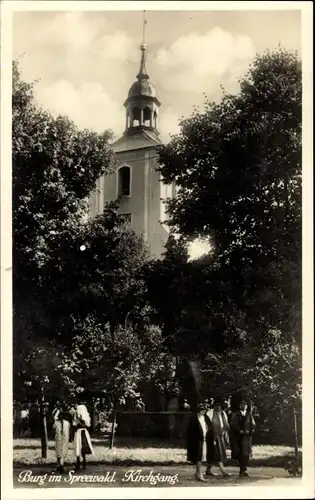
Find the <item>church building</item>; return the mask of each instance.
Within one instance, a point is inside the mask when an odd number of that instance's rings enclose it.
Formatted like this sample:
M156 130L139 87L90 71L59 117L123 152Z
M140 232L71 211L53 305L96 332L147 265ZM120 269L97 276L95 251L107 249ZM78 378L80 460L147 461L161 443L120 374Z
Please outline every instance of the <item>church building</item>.
M168 230L164 223L166 217L164 200L174 196L174 186L167 186L162 183L160 174L156 169L159 165L157 160L159 147L162 143L159 134L159 110L161 104L157 97L155 88L150 81L146 68L146 46L144 41L141 46L141 61L137 79L130 87L127 98L124 104L126 111L125 130L121 138L113 144L117 165L113 174L104 176L98 180L96 191L90 201L90 216L92 217L103 211L104 203L119 199L119 212L124 215L134 231L139 235L143 235L145 242L149 245L152 255L159 258L163 252L168 236Z

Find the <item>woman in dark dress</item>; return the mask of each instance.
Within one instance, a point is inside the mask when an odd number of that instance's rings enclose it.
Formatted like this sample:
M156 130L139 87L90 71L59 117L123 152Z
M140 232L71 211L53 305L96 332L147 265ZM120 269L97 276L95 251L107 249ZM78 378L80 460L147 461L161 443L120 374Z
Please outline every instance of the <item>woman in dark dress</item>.
M226 450L229 441L228 437L229 427L228 418L225 412L222 408L221 401L220 399L215 399L213 408L209 410L206 414L211 424L213 439L213 447L211 448L212 454L208 454L209 455L208 465L206 475L211 476L216 476L216 474L211 470L213 465L217 464L223 476L227 477L230 475L224 467L224 463L227 457Z
M198 481L206 481L202 471L202 463L209 461L213 453L212 446L213 448L213 439L211 422L210 421L206 414L206 406L201 403L197 405L196 411L192 416L188 425L186 438L187 446L187 460L197 466L195 476Z

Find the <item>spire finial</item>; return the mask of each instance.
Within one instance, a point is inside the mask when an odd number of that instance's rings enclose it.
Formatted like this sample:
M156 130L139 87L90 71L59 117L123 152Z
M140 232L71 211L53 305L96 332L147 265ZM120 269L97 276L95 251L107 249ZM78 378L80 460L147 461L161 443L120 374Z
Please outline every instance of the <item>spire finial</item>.
M146 45L145 41L146 27L147 22L146 17L146 12L144 9L143 14L143 36L142 43L140 47L140 48L142 52L140 68L137 78L138 80L149 79L149 77L146 70L145 61L145 57Z
M142 45L145 46L145 40L146 24L147 24L146 17L146 12L144 9L143 14L143 36Z

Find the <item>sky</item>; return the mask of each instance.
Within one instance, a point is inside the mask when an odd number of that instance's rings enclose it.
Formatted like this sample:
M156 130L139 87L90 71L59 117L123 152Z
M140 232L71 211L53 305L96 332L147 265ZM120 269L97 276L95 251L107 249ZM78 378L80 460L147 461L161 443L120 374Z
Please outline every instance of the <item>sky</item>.
M143 18L142 11L58 12L15 12L13 19L13 58L19 60L23 78L29 81L38 80L36 87L36 96L38 103L55 114L66 114L80 127L86 127L99 132L111 128L117 138L124 132L125 116L123 105L130 87L135 80L140 64ZM166 142L172 134L177 134L179 119L190 115L194 107L202 108L206 96L216 102L222 95L221 85L228 91L238 92L238 78L245 74L256 53L277 48L279 44L286 49L301 51L300 12L295 10L261 11L155 11L147 10L146 17L147 71L161 101L160 116L161 139Z

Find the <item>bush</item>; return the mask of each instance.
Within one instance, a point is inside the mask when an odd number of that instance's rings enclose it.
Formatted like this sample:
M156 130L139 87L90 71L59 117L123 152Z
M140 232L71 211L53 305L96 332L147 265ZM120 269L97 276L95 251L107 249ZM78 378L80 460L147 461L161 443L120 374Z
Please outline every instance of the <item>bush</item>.
M223 356L209 356L202 368L203 378L203 384L209 393L218 396L235 394L237 399L245 397L253 401L255 408L257 428L255 438L256 444L283 444L294 445L295 441L293 412L297 411L297 426L298 436L301 443L301 426L302 404L301 392L302 366L300 351L295 342L284 340L280 331L269 331L264 340L259 346L245 345L241 348L229 351Z

